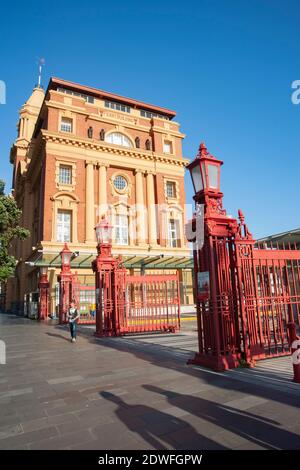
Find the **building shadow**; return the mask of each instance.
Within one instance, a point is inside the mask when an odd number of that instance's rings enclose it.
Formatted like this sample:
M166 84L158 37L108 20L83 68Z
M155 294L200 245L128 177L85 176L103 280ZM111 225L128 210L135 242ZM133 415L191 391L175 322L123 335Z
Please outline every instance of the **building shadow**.
M214 424L230 432L242 437L246 440L258 445L265 449L273 450L292 449L300 448L300 436L294 432L280 428L278 422L252 413L229 406L210 401L202 398L191 395L187 395L163 389L153 385L142 385L148 391L162 395L167 399L170 405L175 406L206 421Z
M121 422L125 424L130 431L137 434L152 448L159 450L166 449L205 450L209 449L214 450L224 450L228 448L213 441L200 434L188 423L180 418L148 406L139 404L133 405L128 404L119 397L110 392L103 391L99 393L101 397L112 402L116 405L115 414Z

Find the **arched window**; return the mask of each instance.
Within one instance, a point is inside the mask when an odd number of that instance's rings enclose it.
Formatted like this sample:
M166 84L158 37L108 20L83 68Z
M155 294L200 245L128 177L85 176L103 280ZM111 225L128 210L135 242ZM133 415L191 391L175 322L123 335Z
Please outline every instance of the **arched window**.
M146 150L151 150L151 142L148 138L145 143Z
M140 139L141 138L137 137L136 136L135 141L136 148L140 148Z
M129 138L123 134L122 134L118 132L113 132L106 136L105 137L105 141L109 143L119 145L119 146L132 147L132 144Z
M101 141L104 141L105 139L105 133L104 129L101 129L100 134L99 136Z

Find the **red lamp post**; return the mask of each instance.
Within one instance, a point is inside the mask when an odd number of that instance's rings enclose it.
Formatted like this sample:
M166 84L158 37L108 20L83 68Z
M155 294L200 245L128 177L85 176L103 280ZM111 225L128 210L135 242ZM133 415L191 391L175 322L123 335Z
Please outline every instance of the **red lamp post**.
M67 322L67 313L70 303L72 299L72 284L73 276L71 270L71 261L72 253L68 246L65 242L63 249L60 253L61 259L61 271L58 277L59 284L60 288L59 301L59 323L63 324Z
M187 167L190 172L195 192L194 198L197 209L199 203L204 205L204 242L197 240L195 226L197 222L197 215L191 222L194 235L188 239L193 242L195 283L197 310L199 353L190 362L202 365L218 370L224 370L237 365L236 346L232 301L228 293L231 281L224 276L226 266L230 264L227 247L228 242L237 228L237 220L227 215L222 205L223 194L220 190L220 169L223 162L212 156L207 150L205 144L201 143L196 158Z
M49 293L49 284L47 276L47 271L48 271L47 267L41 267L40 269L39 284L38 282L39 292L39 302L38 319L40 320L44 320L48 318Z
M120 267L121 259L115 259L112 255L112 226L107 219L103 216L99 224L95 227L97 242L97 256L91 265L95 273L96 291L96 336L111 336L118 335L120 331L119 317L117 309L118 305L118 298L120 290L122 290L122 274L125 281L125 276L124 269Z

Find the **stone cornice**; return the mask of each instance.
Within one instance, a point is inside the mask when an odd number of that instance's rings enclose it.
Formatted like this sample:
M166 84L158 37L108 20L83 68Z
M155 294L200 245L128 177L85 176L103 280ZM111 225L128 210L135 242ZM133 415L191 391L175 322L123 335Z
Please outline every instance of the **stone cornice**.
M44 130L41 130L42 137L45 142L49 142L72 146L74 147L99 151L109 154L113 154L123 156L128 156L136 158L140 160L145 160L157 162L162 162L178 166L187 166L189 160L184 158L180 159L175 157L166 157L166 156L157 154L151 151L141 151L141 149L137 149L124 147L124 148L111 144L109 144L103 141L97 141L89 139L80 138L73 136L59 134Z

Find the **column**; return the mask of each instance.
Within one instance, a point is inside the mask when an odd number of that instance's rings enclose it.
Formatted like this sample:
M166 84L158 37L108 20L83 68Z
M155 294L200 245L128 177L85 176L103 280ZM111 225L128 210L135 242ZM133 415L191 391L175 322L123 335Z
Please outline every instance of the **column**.
M97 165L99 165L99 202L98 200L99 205L97 213L97 217L98 216L100 220L102 215L106 214L107 210L107 169L109 166L109 164L101 162Z
M28 138L28 118L24 118L24 137L27 138Z
M154 176L152 172L147 171L147 198L148 220L148 227L149 241L149 245L153 246L157 246L157 238L156 215L155 198L154 185Z
M20 133L19 137L23 137L24 124L24 120L22 117L20 120Z
M145 209L144 198L143 177L143 173L141 169L136 169L135 172L136 194L136 245L145 245Z
M95 238L94 229L95 225L94 208L94 167L93 162L86 161L86 199L85 220L85 224L86 242L93 242Z

